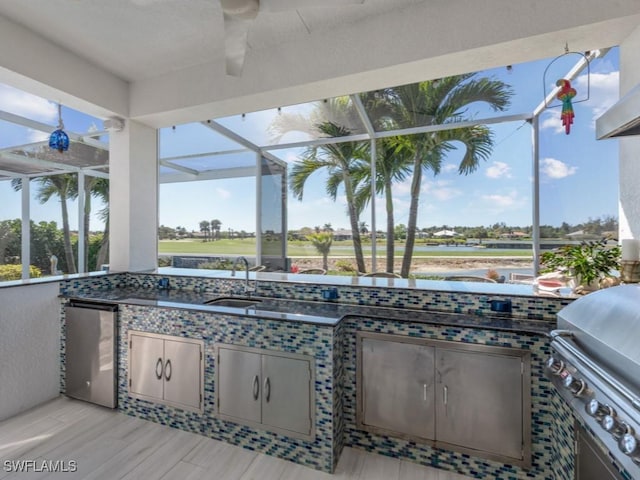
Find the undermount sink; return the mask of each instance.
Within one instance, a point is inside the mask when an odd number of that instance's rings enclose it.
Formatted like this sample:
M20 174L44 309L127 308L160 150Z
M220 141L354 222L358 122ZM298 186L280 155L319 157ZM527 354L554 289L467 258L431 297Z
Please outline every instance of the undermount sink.
M207 305L213 305L225 307L240 308L248 308L254 306L261 301L257 299L247 298L241 298L221 297L203 302Z

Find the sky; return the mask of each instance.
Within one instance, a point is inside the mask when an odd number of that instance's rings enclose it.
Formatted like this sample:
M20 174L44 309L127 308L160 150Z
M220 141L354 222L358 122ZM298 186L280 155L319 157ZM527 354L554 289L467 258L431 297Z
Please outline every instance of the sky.
M618 200L618 153L616 140L595 141L595 119L618 99L618 49L612 49L606 56L591 62L589 76L585 70L573 83L578 93L574 99L575 118L570 135L565 134L561 125L558 101L552 102L540 117L540 136L541 224L559 225L563 222L573 224L608 215L617 216ZM532 224L532 127L522 120L493 125L494 145L491 157L472 174L460 176L456 169L463 153L460 149L449 153L438 176L425 175L421 187L418 226L487 226L502 222L515 226L527 226ZM182 183L162 184L160 188L159 224L198 231L201 220L220 219L223 229L255 231L256 202L254 178L235 178ZM577 54L565 55L514 66L510 71L503 67L477 73L509 83L515 92L507 112L497 113L481 104L471 105L465 115L477 119L512 114L530 114L554 85L581 56ZM305 185L302 202L288 194L288 228L295 229L331 223L334 228L349 228L344 192L340 191L336 201L328 197L325 187L326 174L316 171ZM197 123L160 130L160 154L161 158L239 148L237 144ZM221 124L243 135L255 144L266 145L275 143L267 128L282 115L308 115L313 109L313 103L299 106L283 106L280 113L275 109L218 119ZM57 122L56 104L0 84L0 109L51 124L53 128ZM0 148L46 139L46 134L0 122ZM200 170L212 162L225 166L251 165L256 161L253 152L179 161L183 165ZM101 121L64 107L63 114L66 129L79 133L102 127ZM20 196L11 190L7 182L0 182L0 219L20 217ZM396 224L408 222L410 179L393 186ZM33 201L31 215L34 220L60 220L60 204L52 201L42 206ZM303 153L303 149L288 149L271 152L290 165ZM376 197L376 229L385 227L384 200ZM291 132L278 141L284 143L308 139L305 133ZM372 226L371 208L363 213L361 220ZM91 229L102 229L99 219L93 218ZM72 218L72 228L77 228L77 219Z

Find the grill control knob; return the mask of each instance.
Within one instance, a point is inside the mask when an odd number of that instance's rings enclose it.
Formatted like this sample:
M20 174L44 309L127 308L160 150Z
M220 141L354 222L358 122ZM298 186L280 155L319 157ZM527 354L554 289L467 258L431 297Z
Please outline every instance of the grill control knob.
M577 397L581 395L585 391L586 387L586 383L582 379L578 379L574 378L570 373L563 379L563 386L568 389L573 395Z
M640 464L640 447L637 438L633 434L627 433L622 436L619 442L619 447L621 451L632 459L636 464Z
M595 418L598 420L602 420L605 415L614 416L615 412L612 407L608 405L604 405L599 402L595 399L591 399L585 406L585 410L590 416Z
M561 360L556 359L556 358L552 356L547 359L546 366L549 371L554 375L560 375L560 373L564 370L565 366L564 362Z
M605 415L601 422L601 426L607 431L612 434L615 438L619 440L626 434L633 435L633 430L630 426L623 422L616 420L615 416L609 415Z

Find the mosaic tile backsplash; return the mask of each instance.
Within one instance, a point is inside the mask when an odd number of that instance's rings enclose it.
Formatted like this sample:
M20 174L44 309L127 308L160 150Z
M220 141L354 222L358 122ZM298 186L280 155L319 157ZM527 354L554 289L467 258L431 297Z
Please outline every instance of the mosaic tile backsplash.
M402 288L338 286L339 303L398 308L426 309L449 312L485 315L493 314L490 309L490 300L497 298L504 299L506 295L482 295L470 293ZM214 295L244 294L244 279L226 279L199 277L133 273L121 273L87 278L61 281L61 294L67 294L126 287L153 290L158 288L159 278L168 278L172 289L194 291ZM512 317L535 320L547 321L555 324L557 312L572 301L572 299L535 296L510 296L512 304ZM304 283L252 280L249 285L255 289L255 295L259 296L300 300L323 301L322 292L328 286Z
M348 317L334 327L251 319L228 315L216 315L214 319L211 313L138 306L126 306L121 309L119 355L120 409L127 413L260 451L328 472L333 471L344 446L352 446L479 478L510 480L534 478L554 480L570 478L573 463L572 438L573 418L555 400L555 392L543 374L544 361L549 352L547 339L543 335L432 325L401 321ZM530 471L457 453L432 448L394 438L375 435L355 429L355 332L359 329L439 339L527 349L532 353L532 406L533 464ZM213 346L217 342L313 355L316 360L316 441L310 442L220 420L214 417L215 365ZM127 359L126 336L129 329L204 339L206 352L205 411L201 414L134 399L127 395ZM349 304L432 310L483 315L489 313L489 297L467 293L375 287L339 286L339 302ZM125 287L152 291L166 275L122 273L61 282L61 295L71 295ZM556 323L555 313L571 300L553 298L513 296L513 317L548 322L549 328ZM216 295L243 294L243 280L170 276L170 288ZM256 286L256 295L301 300L321 300L323 285L259 281ZM61 356L64 364L64 336ZM64 371L60 379L64 389Z

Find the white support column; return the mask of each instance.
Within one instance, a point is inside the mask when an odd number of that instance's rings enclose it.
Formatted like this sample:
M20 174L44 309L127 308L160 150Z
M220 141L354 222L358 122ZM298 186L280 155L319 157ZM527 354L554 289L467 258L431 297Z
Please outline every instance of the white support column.
M533 270L534 276L538 276L539 272L540 250L540 179L539 144L539 116L537 115L532 118L532 154L533 158L532 167L533 188L532 215L532 242L533 264Z
M255 177L256 181L256 246L255 257L256 255L255 264L256 266L262 264L262 154L258 151L256 154L256 173ZM288 232L284 232L285 236Z
M371 141L370 151L371 161L371 238L372 272L377 272L377 247L376 243L377 239L376 230L376 210L375 206L376 196L376 184L377 170L376 172L377 160L376 140L374 137Z
M77 269L78 273L83 273L86 271L85 258L85 253L88 249L88 245L85 245L85 226L84 222L85 204L85 174L79 171L77 180L78 186L78 248Z
M21 207L21 249L22 279L26 279L30 278L30 195L30 179L27 177L21 177L21 190L22 196Z
M112 132L110 136L110 190L109 195L110 217L110 258L109 262L111 271L143 271L157 268L158 187L158 143L157 130L133 121L127 120L124 129L119 132Z

